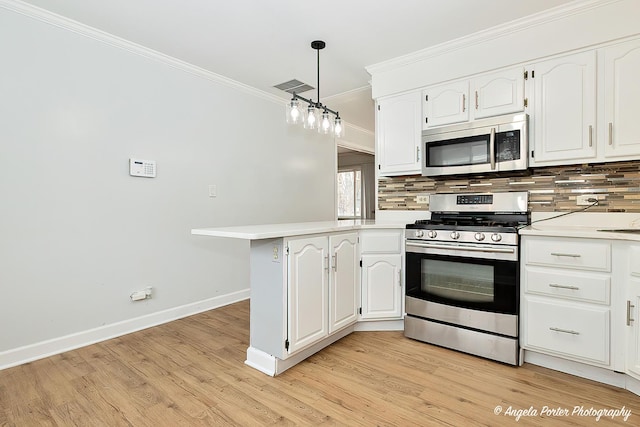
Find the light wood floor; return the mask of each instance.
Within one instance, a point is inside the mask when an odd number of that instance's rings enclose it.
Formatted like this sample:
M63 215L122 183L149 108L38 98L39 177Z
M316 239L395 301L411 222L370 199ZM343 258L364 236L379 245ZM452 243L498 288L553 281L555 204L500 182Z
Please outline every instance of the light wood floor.
M626 391L531 365L516 368L407 339L399 332L355 332L273 379L243 364L249 339L249 302L245 301L229 306L0 372L0 426L89 426L306 425L384 425L393 426L430 425L466 426L479 425L640 425L640 398ZM541 414L545 407L573 411L575 406L598 409L630 409L632 414L627 420L603 418L596 422L595 416L555 416ZM533 408L538 416L522 416L517 422L514 415L503 415L510 406L513 411ZM499 416L494 413L498 405L503 409Z

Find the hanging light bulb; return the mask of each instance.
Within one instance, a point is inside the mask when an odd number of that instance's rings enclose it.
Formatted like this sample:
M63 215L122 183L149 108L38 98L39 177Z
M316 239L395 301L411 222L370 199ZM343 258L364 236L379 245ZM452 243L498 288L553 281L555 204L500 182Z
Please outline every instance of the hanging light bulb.
M328 110L325 108L322 114L320 123L318 127L318 131L321 133L327 134L331 132L332 130L332 125L329 114Z
M325 42L320 40L316 40L311 43L311 47L316 50L317 62L317 92L318 98L316 102L310 99L298 95L295 91L289 92L290 87L289 84L293 82L287 82L275 87L288 91L288 92L294 94L287 106L286 117L287 123L294 124L302 122L305 129L317 129L319 133L328 134L332 133L336 137L342 137L344 134L344 129L339 113L323 105L320 101L320 73L319 62L320 50L325 49ZM300 107L300 100L309 104L305 112ZM335 120L332 122L330 114L336 115Z
M297 98L292 98L290 102L288 103L287 108L287 124L296 124L300 122L302 118L302 112L299 107L299 102Z
M304 127L307 129L314 129L317 125L318 119L317 114L317 110L314 105L315 104L310 103L307 109L307 113L305 118Z
M337 115L335 120L334 127L334 136L339 138L343 136L344 134L344 129L339 115Z

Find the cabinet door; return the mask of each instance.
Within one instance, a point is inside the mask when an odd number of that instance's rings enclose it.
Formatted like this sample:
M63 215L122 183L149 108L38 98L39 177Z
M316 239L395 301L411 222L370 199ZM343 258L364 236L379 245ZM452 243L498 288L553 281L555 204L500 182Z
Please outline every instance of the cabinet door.
M367 319L384 318L397 318L402 316L402 289L401 262L402 258L400 254L395 254L391 255L362 255L362 317Z
M329 241L331 256L331 265L329 285L329 333L333 333L345 326L355 323L357 319L359 274L357 243L357 233L349 233L330 236Z
M423 105L425 118L423 124L423 128L427 128L447 124L468 121L469 119L468 97L469 87L469 83L467 80L428 88L423 91Z
M288 259L288 338L289 342L288 353L291 354L328 336L327 308L328 304L328 278L327 269L329 268L328 241L327 237L314 237L310 238L293 239L288 241L289 254Z
M596 52L590 51L554 59L536 64L531 70L533 78L534 92L534 115L531 119L533 123L534 133L534 153L531 163L538 166L554 164L568 164L584 160L593 160L596 156L596 137L595 132L596 108L596 81L595 77L596 61Z
M629 281L627 287L628 291L627 300L626 326L627 330L626 339L627 353L626 372L636 378L640 380L640 265L637 264L640 257L640 246L634 246L629 249L629 263L630 267Z
M640 98L640 85L637 80L640 73L640 39L613 46L603 49L604 73L604 121L601 126L601 133L604 143L606 159L622 160L618 157L640 157L640 151L640 108L637 103Z
M481 118L511 113L520 112L524 110L524 69L519 67L480 76L471 81L472 109L474 118Z
M420 152L421 130L420 122L421 118L421 111L420 92L414 92L385 99L378 101L377 128L377 134L379 162L379 174L385 176L408 174L421 174Z

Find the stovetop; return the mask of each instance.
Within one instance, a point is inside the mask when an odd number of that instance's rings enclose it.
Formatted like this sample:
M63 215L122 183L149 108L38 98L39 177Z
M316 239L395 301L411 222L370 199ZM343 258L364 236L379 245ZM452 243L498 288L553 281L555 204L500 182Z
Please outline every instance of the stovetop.
M470 233L477 236L472 241L484 242L483 234L491 236L494 242L502 240L501 234L517 234L519 228L530 224L530 213L527 209L528 205L528 193L524 192L504 193L448 194L437 194L431 196L430 205L432 211L430 220L419 220L412 224L407 224L406 238L425 239L436 239L437 231L442 231L441 235L450 235L456 238L446 240L458 240L463 238L455 236Z

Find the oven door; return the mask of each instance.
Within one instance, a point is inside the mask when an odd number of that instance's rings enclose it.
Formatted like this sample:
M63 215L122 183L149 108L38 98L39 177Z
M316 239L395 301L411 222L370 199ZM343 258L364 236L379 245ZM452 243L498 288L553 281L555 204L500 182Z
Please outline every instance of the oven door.
M412 242L407 239L406 252L406 296L445 305L504 314L517 314L519 297L519 268L517 247L512 246L504 247L490 245L456 244L421 242Z

